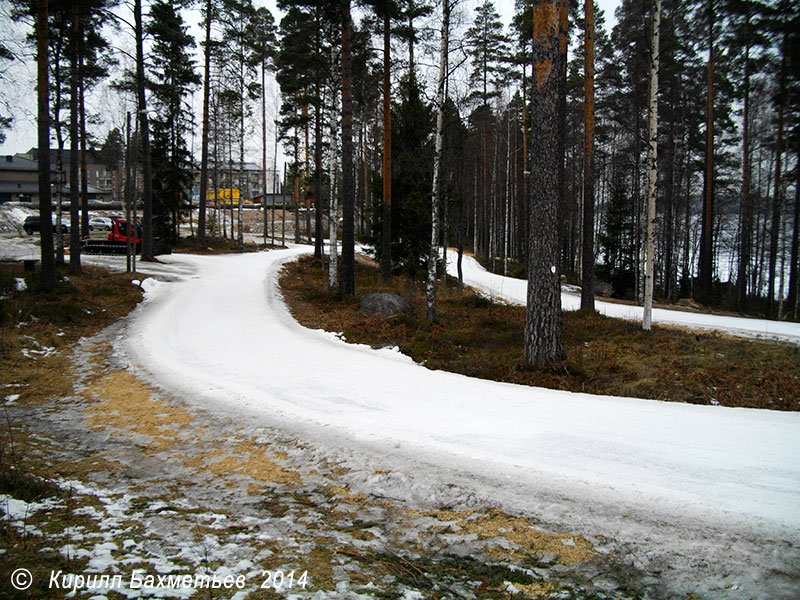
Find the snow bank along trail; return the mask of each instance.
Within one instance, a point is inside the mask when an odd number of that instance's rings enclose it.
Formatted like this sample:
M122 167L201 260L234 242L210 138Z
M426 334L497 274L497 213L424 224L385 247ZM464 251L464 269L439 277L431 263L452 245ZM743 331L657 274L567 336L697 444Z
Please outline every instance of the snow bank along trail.
M387 455L405 455L445 471L456 471L510 486L518 496L530 498L549 493L597 511L607 510L658 515L654 519L709 524L800 543L800 414L691 405L570 393L487 381L425 369L392 350L346 344L329 333L304 329L292 319L275 283L282 264L307 250L297 248L256 254L205 257L178 255L161 258L183 272L194 269L196 274L186 279L149 288L147 301L135 312L125 335L128 354L160 384L183 392L200 404L214 405L252 420L316 431L340 444L371 448ZM502 494L502 484L484 488Z
M657 324L682 326L694 329L711 330L746 337L755 337L785 341L800 345L800 324L762 319L723 316L655 308L652 314L652 321ZM462 270L465 284L477 288L489 296L499 298L511 303L525 305L527 296L527 281L490 273L471 256L463 255ZM596 301L595 306L599 313L612 317L636 321L642 321L642 307L619 304L610 302ZM566 310L580 310L580 294L563 291L561 296L562 308ZM450 249L447 254L447 273L457 277L457 253Z

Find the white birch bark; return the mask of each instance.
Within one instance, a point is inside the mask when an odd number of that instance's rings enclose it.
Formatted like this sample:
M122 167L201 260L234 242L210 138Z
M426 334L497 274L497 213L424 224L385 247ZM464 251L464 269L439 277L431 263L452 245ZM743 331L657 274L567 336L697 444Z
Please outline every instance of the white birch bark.
M442 153L443 141L445 95L445 86L448 64L448 46L450 9L449 0L442 0L442 20L439 73L437 89L437 115L431 210L432 219L431 240L428 262L428 271L426 291L427 303L427 321L432 322L436 320L436 281L438 254L439 218L441 157Z
M647 331L651 331L654 279L654 242L656 211L657 147L658 104L657 100L659 61L659 36L661 13L661 0L654 0L652 19L651 59L649 93L647 175L646 249L643 329Z

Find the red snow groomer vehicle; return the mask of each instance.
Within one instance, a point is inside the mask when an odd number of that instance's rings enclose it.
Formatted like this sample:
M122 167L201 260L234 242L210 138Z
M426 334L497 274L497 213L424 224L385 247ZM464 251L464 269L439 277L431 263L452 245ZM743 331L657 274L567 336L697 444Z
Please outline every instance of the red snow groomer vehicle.
M81 248L82 252L89 254L125 254L128 242L129 228L127 219L118 218L113 221L113 225L111 231L92 231L89 236L82 241ZM139 230L140 224L138 218L134 230L134 251L139 254L141 247L141 242Z

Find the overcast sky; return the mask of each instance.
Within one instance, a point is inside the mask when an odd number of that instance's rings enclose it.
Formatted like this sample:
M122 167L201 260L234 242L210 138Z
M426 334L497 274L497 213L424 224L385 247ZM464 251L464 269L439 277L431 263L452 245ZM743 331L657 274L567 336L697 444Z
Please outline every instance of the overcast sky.
M13 154L26 151L36 144L36 118L35 65L33 59L33 48L23 40L30 30L29 26L12 23L9 16L9 3L0 1L0 39L23 59L0 66L0 72L3 76L3 88L0 99L3 105L2 114L14 116L13 128L6 131L7 141L0 146L0 155ZM126 110L131 110L117 94L102 86L87 98L90 110L102 116L96 122L86 126L98 139L104 139L108 131L114 127L122 127ZM615 22L613 12L622 0L598 0L599 5L606 15L606 26L609 31ZM506 26L510 23L514 10L514 0L496 0L495 5ZM124 25L114 45L123 50L133 53L133 39ZM474 10L484 0L463 0L461 6L467 21L471 21ZM193 24L191 29L197 40L204 34L197 25L199 21L199 11L194 10L187 14L187 20ZM255 5L268 7L275 17L276 23L280 21L281 14L273 0L254 0ZM258 144L255 139L249 143L248 153L260 161L260 151L255 151ZM267 92L277 99L278 91L273 80ZM128 9L123 7L118 10L123 18L129 18ZM198 106L201 95L199 91L195 94L194 105ZM198 155L199 134L193 148Z

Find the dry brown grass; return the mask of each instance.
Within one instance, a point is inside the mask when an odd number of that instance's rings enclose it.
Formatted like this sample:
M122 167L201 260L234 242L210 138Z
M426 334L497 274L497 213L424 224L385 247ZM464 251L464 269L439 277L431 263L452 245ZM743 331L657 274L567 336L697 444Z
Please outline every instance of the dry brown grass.
M789 344L737 338L716 333L704 333L658 326L649 334L636 324L592 314L565 311L562 335L567 359L549 368L531 368L523 362L523 336L524 308L495 304L469 291L459 294L452 282L437 296L437 323L430 324L425 321L424 285L397 277L389 288L381 283L378 270L360 261L356 265L356 288L360 294L386 290L405 296L412 305L412 313L389 318L369 317L360 314L360 296L342 298L327 292L327 277L318 260L306 258L287 266L279 284L295 317L305 326L343 333L348 341L376 346L395 345L415 360L433 369L447 370L481 378L572 391L696 403L800 411L800 348Z
M12 387L4 388L4 393L20 394L20 403L34 403L70 395L72 390L71 363L68 350L81 338L93 335L128 313L141 299L142 290L130 284L127 274L111 273L99 268L85 267L80 275L67 275L63 268L59 272L62 279L52 293L41 291L38 281L38 274L24 274L20 263L0 263L0 276L6 280L26 276L27 289L22 291L0 291L6 297L0 301L0 383Z

